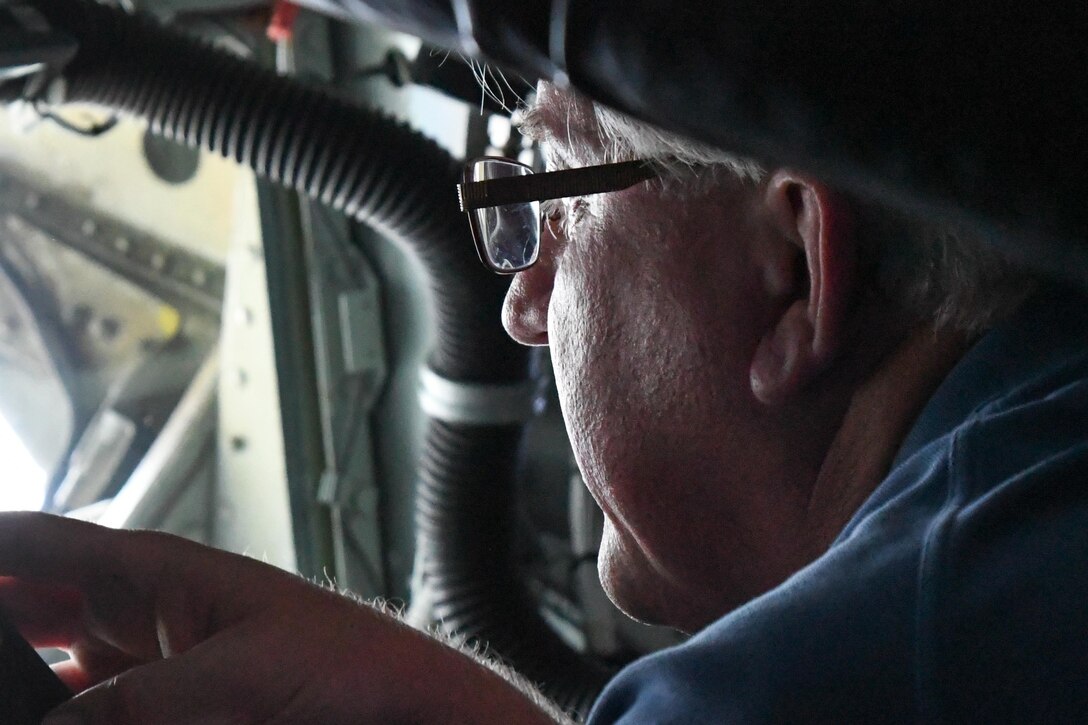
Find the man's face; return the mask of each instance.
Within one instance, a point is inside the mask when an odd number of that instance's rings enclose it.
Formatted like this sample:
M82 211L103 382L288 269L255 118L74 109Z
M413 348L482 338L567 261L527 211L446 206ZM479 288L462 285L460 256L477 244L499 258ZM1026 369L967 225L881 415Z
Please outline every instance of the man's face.
M562 408L579 466L606 519L599 569L607 592L633 617L694 630L781 580L779 535L803 509L802 493L782 483L767 412L750 394L749 365L761 331L777 310L766 302L765 283L752 259L774 234L761 209L758 185L731 179L682 198L657 184L567 201L571 234L545 235L539 265L516 276L503 311L509 334L525 344L550 344ZM587 104L544 85L537 115L556 138L550 152L571 168L603 162Z

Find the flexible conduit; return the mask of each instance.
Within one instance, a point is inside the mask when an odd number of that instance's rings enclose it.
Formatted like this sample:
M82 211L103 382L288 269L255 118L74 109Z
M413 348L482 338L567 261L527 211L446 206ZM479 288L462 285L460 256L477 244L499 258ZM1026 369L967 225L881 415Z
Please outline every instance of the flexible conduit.
M195 147L201 147L250 167L255 173L323 203L369 225L410 249L425 267L433 294L436 340L428 361L433 374L453 383L502 385L522 383L527 379L527 354L506 337L497 321L506 282L484 270L473 257L465 220L454 202L459 164L432 141L380 112L360 108L134 16L85 0L43 0L37 6L53 25L80 41L80 50L63 75L64 101L95 103L145 119L155 132ZM486 425L430 419L420 470L416 513L417 545L426 563L425 576L434 593L435 615L448 631L485 644L571 713L586 713L607 674L566 646L544 623L512 565L510 528L516 457L522 430L521 424Z

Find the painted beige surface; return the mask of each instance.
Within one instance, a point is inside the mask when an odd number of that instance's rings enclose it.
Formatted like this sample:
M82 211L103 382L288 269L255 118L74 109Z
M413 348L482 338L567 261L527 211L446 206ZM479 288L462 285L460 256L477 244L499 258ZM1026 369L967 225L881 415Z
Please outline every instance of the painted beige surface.
M27 170L36 181L63 193L73 200L87 203L103 213L153 233L162 240L181 245L218 263L225 263L230 239L236 222L235 198L239 176L245 176L236 164L208 154L203 154L196 176L184 184L171 186L156 177L142 155L143 124L125 120L111 131L97 138L82 137L47 121L40 120L32 110L22 105L0 111L0 162L13 163ZM104 113L91 108L64 110L64 117L79 125L103 119Z

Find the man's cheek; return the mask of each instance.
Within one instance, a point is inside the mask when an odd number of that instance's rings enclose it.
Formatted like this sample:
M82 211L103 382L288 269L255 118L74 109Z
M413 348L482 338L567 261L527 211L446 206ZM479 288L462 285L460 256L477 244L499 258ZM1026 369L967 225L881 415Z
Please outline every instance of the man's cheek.
M552 360L561 399L567 402L563 412L580 419L588 413L594 402L596 392L592 377L596 372L592 366L600 353L594 331L596 324L591 310L586 307L583 289L572 288L564 279L557 279L553 291L548 318L549 339L552 352ZM568 424L573 417L567 417Z

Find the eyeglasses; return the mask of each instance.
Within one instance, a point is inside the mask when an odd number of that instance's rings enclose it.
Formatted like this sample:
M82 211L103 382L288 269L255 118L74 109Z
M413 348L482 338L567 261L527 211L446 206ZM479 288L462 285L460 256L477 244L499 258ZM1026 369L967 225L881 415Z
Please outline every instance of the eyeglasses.
M532 167L507 158L483 157L468 162L465 167L463 182L457 186L461 210L467 213L478 256L485 266L499 274L511 274L530 268L538 260L542 225L540 201L618 191L657 176L657 172L645 161L630 161L534 174Z

